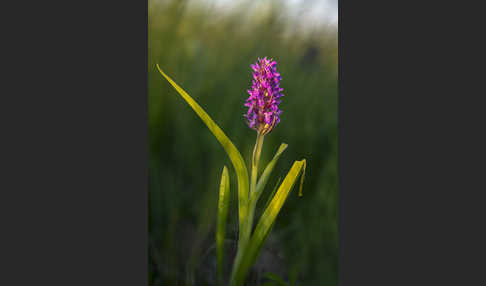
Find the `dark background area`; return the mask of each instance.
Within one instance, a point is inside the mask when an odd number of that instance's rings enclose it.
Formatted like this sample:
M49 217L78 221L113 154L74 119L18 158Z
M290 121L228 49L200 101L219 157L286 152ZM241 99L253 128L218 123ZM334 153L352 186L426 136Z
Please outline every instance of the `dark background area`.
M224 164L230 167L232 200L229 219L228 238L232 239L236 234L236 177L225 152L203 123L155 68L156 63L202 106L240 150L247 164L256 138L256 132L247 126L243 117L247 109L243 106L251 80L251 65L259 57L271 57L277 61L277 68L282 76L281 86L285 95L280 107L283 111L280 124L265 138L262 157L262 166L267 163L283 141L289 145L276 167L259 204L261 208L280 176L284 177L293 161L305 158L308 162L302 199L298 197L295 188L285 203L258 263L274 271L286 280L297 279L299 285L338 285L338 252L337 213L338 191L337 150L338 58L337 25L324 25L308 28L297 28L299 22L289 18L275 1L261 9L243 5L232 11L223 12L204 5L188 5L187 1L153 2L149 3L148 76L149 167L149 285L192 285L202 285L198 273L206 271L206 256L214 241L214 228L220 175ZM258 208L256 214L258 218L262 210Z

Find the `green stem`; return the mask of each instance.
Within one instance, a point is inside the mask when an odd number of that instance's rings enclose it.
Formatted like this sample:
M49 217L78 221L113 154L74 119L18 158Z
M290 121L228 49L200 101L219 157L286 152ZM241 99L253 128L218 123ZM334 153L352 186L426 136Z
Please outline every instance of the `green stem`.
M256 189L257 182L258 176L258 165L261 154L262 147L264 139L264 134L258 131L252 158L252 166L250 186L249 203L249 210L247 222L247 228L248 234L250 237L254 217L254 213L256 205L256 200L253 200Z
M258 173L258 165L261 153L261 151L264 139L264 135L259 132L258 134L257 132L257 137L253 153L252 160L252 168L251 179L250 190L250 194L249 198L251 198L254 194L256 190L256 186Z
M264 139L264 135L262 132L258 132L256 141L253 152L252 159L252 167L250 185L250 191L248 201L248 214L245 221L243 229L241 231L243 232L238 243L238 248L236 257L234 261L231 278L230 285L235 285L234 275L236 271L240 266L242 257L250 238L254 216L255 209L256 205L256 200L253 200L256 189L257 180L258 172L258 165L261 154L262 147Z

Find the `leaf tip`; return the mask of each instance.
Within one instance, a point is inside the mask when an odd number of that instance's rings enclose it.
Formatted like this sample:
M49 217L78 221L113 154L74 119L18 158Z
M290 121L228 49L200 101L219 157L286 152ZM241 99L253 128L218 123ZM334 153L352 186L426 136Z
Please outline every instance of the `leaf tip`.
M280 155L285 151L288 146L289 145L285 143L281 143L281 144L275 156L279 156Z

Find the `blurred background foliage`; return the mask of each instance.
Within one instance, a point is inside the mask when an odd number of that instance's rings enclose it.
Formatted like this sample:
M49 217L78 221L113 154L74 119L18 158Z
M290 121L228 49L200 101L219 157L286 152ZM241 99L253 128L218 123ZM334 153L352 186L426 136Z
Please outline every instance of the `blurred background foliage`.
M189 1L161 1L149 0L148 41L149 179L149 285L205 285L197 277L213 244L219 184L222 169L225 164L229 167L232 197L229 216L228 239L236 237L237 208L236 199L236 177L231 164L222 148L203 123L155 68L156 63L201 105L237 146L248 163L256 137L256 132L248 128L243 117L246 110L243 105L251 82L250 64L256 61L257 57L271 56L278 62L277 69L282 75L281 85L285 95L280 107L283 111L280 124L265 138L261 163L263 167L271 158L282 141L289 145L277 165L261 200L256 215L257 220L267 197L280 176L285 176L294 161L306 158L308 163L302 199L298 197L296 186L288 197L264 248L274 257L269 260L261 256L258 263L266 265L285 280L296 280L298 285L338 285L338 255L337 210L338 195L337 154L338 47L336 25L324 25L303 29L298 17L290 19L278 1L262 1L261 6L244 0L232 9L222 11L205 2Z

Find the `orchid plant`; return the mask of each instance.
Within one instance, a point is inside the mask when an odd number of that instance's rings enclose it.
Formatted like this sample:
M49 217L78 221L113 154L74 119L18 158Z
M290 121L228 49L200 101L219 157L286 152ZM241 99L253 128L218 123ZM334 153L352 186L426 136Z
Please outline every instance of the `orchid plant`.
M295 161L281 184L270 195L269 202L253 230L253 224L256 205L279 158L288 146L282 142L273 158L266 166L258 178L259 161L264 139L279 123L281 111L277 106L280 104L283 90L280 86L281 77L276 68L277 63L273 59L259 58L256 63L251 65L253 76L251 88L248 92L249 96L244 105L249 108L245 116L249 127L256 131L256 141L251 159L251 175L249 176L245 161L239 151L233 143L197 102L192 98L156 65L157 69L162 74L203 121L225 150L234 168L237 177L238 187L238 240L236 256L233 262L229 285L234 286L242 286L250 268L256 261L263 245L280 211L294 184L301 173L299 196L302 196L302 187L305 174L306 160ZM216 251L220 280L223 276L224 242L229 203L230 186L228 168L224 165L220 184L216 233Z

